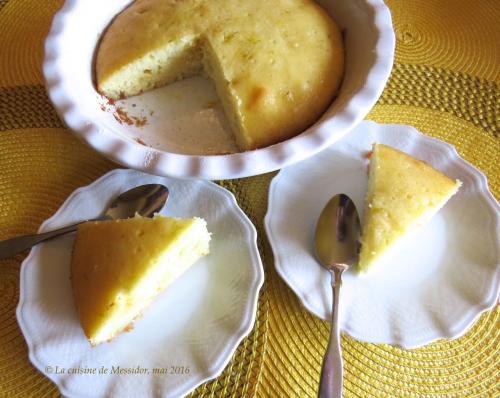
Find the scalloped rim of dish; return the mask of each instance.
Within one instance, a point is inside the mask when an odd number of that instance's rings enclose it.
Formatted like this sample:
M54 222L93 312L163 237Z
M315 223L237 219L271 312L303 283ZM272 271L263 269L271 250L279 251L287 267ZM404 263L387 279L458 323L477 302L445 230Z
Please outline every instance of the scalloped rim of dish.
M369 343L394 345L406 349L417 348L441 339L455 339L465 334L479 317L485 312L493 308L497 303L500 297L500 269L498 265L494 273L491 288L487 298L475 306L471 306L459 321L450 326L445 330L431 331L426 335L421 335L419 339L411 340L403 339L396 341L369 341L348 328L341 330L357 340ZM489 189L486 176L469 162L461 157L454 146L439 139L427 136L411 126L404 126L409 127L408 132L414 140L421 140L440 149L447 160L456 159L456 164L470 174L479 192L485 193L481 197L494 216L491 220L491 230L500 230L500 206ZM294 288L294 278L289 275L286 267L281 266L280 251L276 249L274 234L271 225L271 213L272 205L278 183L284 174L280 172L271 181L269 189L269 203L264 222L266 232L275 257L275 268L277 272L284 281L297 296L306 310L323 320L322 316L302 292ZM496 253L497 259L500 258L500 245L497 238ZM368 121L362 123L377 123Z
M248 236L248 241L253 247L252 254L252 261L255 265L255 273L251 291L251 296L247 303L247 307L239 328L234 332L232 340L227 341L225 350L219 354L219 360L209 368L200 373L200 377L185 385L180 391L173 391L182 396L188 394L202 384L220 375L228 364L240 343L251 331L255 323L259 294L264 282L264 271L257 244L257 232L252 222L239 206L234 195L226 189L212 182L204 181L205 184L224 193L225 197L231 202L245 226ZM39 249L35 245L21 265L20 279L19 302L15 313L22 333L28 346L28 355L31 362L42 374L50 379L59 389L62 395L81 398L89 398L88 396L80 395L68 390L53 374L46 373L45 366L36 355L36 348L33 343L33 339L29 338L28 328L23 315L24 297L23 292L26 288L26 279L25 264L30 262ZM107 173L88 185L76 189L53 215L42 223L37 233L44 232L48 225L64 211L70 202L94 185L101 184L116 174L135 172L134 170L116 169Z
M59 115L68 127L92 147L112 160L125 166L158 175L186 178L219 179L227 179L244 177L261 174L276 170L311 156L340 139L363 119L375 104L380 96L390 75L394 59L395 39L390 11L382 0L366 0L366 4L374 11L373 22L379 34L374 53L376 61L366 77L366 83L363 88L354 94L343 110L335 114L335 117L317 123L298 136L277 144L256 150L225 155L215 155L199 156L178 154L147 147L133 142L116 134L103 134L102 129L80 112L65 89L58 59L59 40L64 29L66 15L72 12L73 3L82 0L66 0L65 4L55 16L48 36L45 42L45 52L43 64L43 72L49 96ZM153 166L149 161L152 157L156 160Z

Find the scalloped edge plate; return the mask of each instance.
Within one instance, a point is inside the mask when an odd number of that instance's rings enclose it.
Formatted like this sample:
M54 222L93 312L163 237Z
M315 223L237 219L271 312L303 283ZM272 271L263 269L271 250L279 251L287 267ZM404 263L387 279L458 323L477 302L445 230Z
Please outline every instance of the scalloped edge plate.
M133 332L123 333L110 342L91 348L82 331L74 307L69 279L69 264L74 236L68 234L36 246L22 264L20 279L20 300L16 313L18 321L29 348L29 358L36 368L55 383L63 395L71 397L87 397L99 395L127 397L148 396L160 392L165 397L182 396L223 371L242 339L249 333L254 325L259 292L264 280L264 273L257 246L257 232L230 192L212 182L180 180L148 175L137 171L119 169L110 172L91 184L74 191L55 214L41 225L39 233L99 215L117 194L135 186L150 183L162 183L170 188L169 200L161 214L181 217L200 216L206 218L212 237L210 254L200 260L152 303L141 319L135 320ZM78 367L98 368L103 365L109 369L114 365L126 367L138 365L151 370L156 367L167 368L171 366L189 368L189 374L147 375L82 375L54 374L56 366L67 369Z
M334 18L346 32L346 74L338 96L329 109L318 122L303 133L284 142L262 149L225 155L200 156L179 154L141 145L132 138L136 135L132 129L117 122L110 113L102 110L102 99L93 87L91 72L92 59L95 46L102 31L113 17L131 1L125 0L104 3L98 0L68 0L54 18L50 32L45 42L45 56L43 64L43 72L49 96L57 111L68 127L92 147L114 161L131 168L142 170L153 174L189 178L219 179L236 178L260 174L281 168L304 159L322 150L341 138L363 119L379 98L391 72L394 57L395 41L390 12L382 0L354 0L347 2L339 0L320 0L327 10L333 9Z
M497 305L500 281L499 205L488 189L486 177L478 170L459 156L453 146L422 134L412 127L400 125L380 125L366 120L339 142L315 156L282 170L272 181L269 192L269 207L265 219L265 227L274 255L277 272L296 294L307 310L322 319L329 320L331 316L331 291L329 274L316 261L313 254L313 241L316 221L322 209L332 195L343 192L352 197L362 217L364 199L367 183L367 154L375 141L395 147L427 162L451 177L460 179L464 184L459 191L424 228L407 238L382 266L362 276L350 270L344 274L340 318L340 326L342 331L359 340L372 343L386 343L408 348L417 347L442 338L455 338L463 334L481 313Z

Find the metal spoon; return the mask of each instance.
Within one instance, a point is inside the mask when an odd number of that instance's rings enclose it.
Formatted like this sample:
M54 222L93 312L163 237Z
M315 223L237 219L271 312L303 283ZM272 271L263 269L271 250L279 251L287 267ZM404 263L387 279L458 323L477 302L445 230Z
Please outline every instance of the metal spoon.
M105 213L101 216L91 220L85 220L69 226L56 230L38 234L22 236L0 241L0 259L8 258L41 242L76 230L78 225L87 221L100 221L133 217L136 213L145 217L151 217L163 208L168 198L169 193L168 188L160 184L148 184L133 188L119 195L109 206Z
M340 194L334 196L327 204L319 217L316 228L315 243L316 255L319 261L331 274L331 282L333 293L332 320L329 343L323 360L318 397L323 398L342 398L343 371L338 320L341 279L342 272L354 264L357 260L359 252L360 223L358 214L355 206L351 199L345 194Z

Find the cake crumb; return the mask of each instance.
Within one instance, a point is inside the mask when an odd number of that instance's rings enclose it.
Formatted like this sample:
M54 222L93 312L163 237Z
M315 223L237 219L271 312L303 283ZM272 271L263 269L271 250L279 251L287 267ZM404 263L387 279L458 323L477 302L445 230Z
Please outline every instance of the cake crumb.
M141 127L148 124L148 119L144 116L135 116L129 115L125 109L121 106L117 106L115 100L105 96L101 96L106 102L100 104L100 109L105 112L111 112L116 121L122 124L126 124L130 126ZM131 106L135 108L138 105L134 102ZM149 112L152 116L153 111ZM122 95L121 93L120 99L122 99Z
M122 107L116 107L114 114L116 120L123 124L124 123L128 125L133 125L134 123L133 119L124 111Z
M146 117L139 118L137 117L132 116L132 118L136 127L141 127L147 124L147 120Z
M216 107L217 103L217 101L213 100L212 101L208 101L208 102L204 104L204 109L212 109Z

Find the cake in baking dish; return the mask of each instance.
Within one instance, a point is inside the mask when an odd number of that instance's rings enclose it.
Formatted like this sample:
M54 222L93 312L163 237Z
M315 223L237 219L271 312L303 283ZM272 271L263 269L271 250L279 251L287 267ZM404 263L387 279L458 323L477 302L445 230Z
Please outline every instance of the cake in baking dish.
M313 0L137 0L115 18L104 33L96 52L95 71L98 91L109 98L116 99L135 95L203 72L212 79L237 143L241 150L248 150L267 146L287 139L302 132L319 118L331 102L339 87L343 75L344 53L340 31L328 14Z
M398 243L400 239L413 230L422 226L433 217L458 190L461 184L459 180L453 180L425 163L402 152L385 145L375 143L370 159L368 189L365 201L364 219L359 262L357 266L359 271L364 272L383 259L384 255Z

